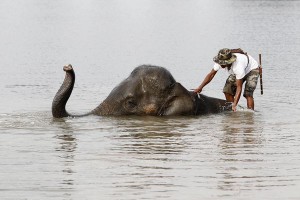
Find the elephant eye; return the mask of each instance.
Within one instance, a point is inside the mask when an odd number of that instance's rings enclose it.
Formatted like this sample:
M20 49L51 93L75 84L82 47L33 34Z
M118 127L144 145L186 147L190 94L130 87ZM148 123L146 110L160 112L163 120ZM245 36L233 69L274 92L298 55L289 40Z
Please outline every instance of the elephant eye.
M137 102L132 98L130 98L126 100L125 103L125 107L128 109L132 109L136 107L137 106Z
M169 85L169 89L173 88L175 84L176 83L172 83Z

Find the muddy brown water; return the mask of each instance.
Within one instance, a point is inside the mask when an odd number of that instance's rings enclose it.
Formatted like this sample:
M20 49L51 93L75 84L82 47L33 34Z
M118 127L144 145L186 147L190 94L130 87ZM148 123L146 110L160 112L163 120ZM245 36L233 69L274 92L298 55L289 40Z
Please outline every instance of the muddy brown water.
M300 1L237 0L171 1L148 0L110 1L71 1L1 0L0 5L0 70L0 199L10 200L23 199L190 199L299 199L300 177L300 117L299 93L300 17ZM213 64L212 57L223 47L235 48L240 47L256 58L262 53L264 88L264 95L260 95L259 87L255 92L255 112L240 108L238 112L194 117L107 117L91 116L80 118L53 119L51 115L51 102L64 77L63 64L72 63L77 77L74 90L67 107L70 112L76 114L84 113L96 107L120 81L124 79L139 64L150 64L163 66L170 70L176 80L189 89L195 88L211 69ZM227 73L220 71L212 83L204 89L203 94L223 99L222 89ZM241 99L240 106L246 107L245 99Z

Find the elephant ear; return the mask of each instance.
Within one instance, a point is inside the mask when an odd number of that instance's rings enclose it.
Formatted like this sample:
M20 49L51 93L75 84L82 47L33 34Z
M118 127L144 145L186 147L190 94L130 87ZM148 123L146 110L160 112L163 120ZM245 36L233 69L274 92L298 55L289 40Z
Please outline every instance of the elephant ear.
M165 104L166 106L164 110L164 115L190 115L194 113L194 103L193 98L188 90L179 83L177 81L173 86L168 99L166 103Z

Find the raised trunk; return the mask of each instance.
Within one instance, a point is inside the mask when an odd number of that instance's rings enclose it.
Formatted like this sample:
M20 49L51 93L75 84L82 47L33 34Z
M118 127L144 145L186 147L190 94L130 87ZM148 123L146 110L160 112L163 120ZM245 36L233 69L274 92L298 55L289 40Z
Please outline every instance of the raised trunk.
M56 94L53 100L52 105L52 113L53 117L58 118L60 118L70 116L67 112L65 108L67 102L72 92L74 86L75 80L75 74L73 69L71 65L65 65L63 69L66 73L64 81L60 88Z

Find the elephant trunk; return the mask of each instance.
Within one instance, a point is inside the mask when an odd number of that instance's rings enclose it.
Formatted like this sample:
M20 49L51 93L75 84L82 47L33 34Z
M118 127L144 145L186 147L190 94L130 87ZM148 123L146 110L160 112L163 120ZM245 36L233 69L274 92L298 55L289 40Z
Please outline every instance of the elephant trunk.
M65 78L63 83L58 91L55 96L52 103L52 113L53 117L58 118L66 117L69 116L65 108L67 102L72 92L74 86L75 80L75 73L71 65L70 64L65 66L64 67L63 69L66 73Z

